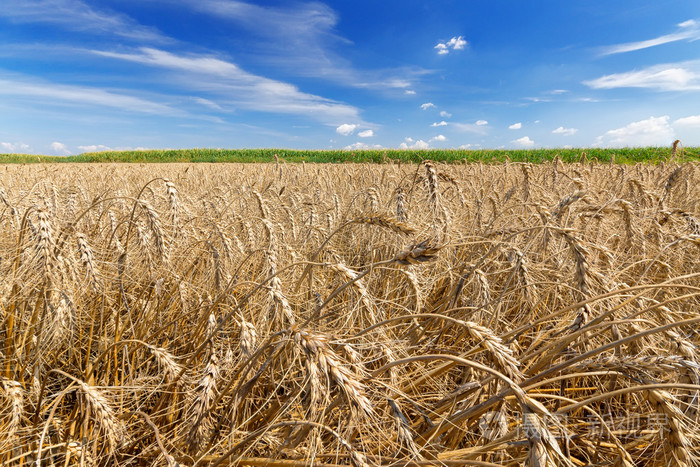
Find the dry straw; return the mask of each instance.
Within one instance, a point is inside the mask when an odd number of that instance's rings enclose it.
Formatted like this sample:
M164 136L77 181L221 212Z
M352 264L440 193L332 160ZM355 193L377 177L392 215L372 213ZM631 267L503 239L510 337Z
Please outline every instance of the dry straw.
M700 174L698 162L618 165L589 158L584 163L506 164L439 163L363 165L274 164L67 166L6 166L0 179L0 465L260 465L299 467L311 465L696 465L700 440L700 335L698 249Z

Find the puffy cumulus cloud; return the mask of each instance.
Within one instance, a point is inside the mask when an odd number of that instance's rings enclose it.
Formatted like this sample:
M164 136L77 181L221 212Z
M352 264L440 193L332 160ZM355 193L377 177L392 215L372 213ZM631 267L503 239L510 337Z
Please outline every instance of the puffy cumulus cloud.
M68 149L66 145L60 142L51 142L50 147L51 151L58 155L68 155L72 154L70 150Z
M508 129L513 130L518 130L522 128L522 123L520 122L516 123L515 123L509 126Z
M478 120L474 123L478 126L483 126L488 125L488 121L484 120Z
M461 50L465 48L465 47L468 43L467 41L463 39L463 36L457 36L459 37L454 37L450 39L451 40L447 42L447 46L452 48L454 50Z
M468 44L468 41L464 40L463 36L456 36L445 42L440 42L434 47L439 55L443 55L448 54L452 50L463 50Z
M426 142L420 139L416 141L409 137L399 145L399 149L429 149L429 143Z
M20 142L13 143L7 142L0 142L0 152L13 153L25 153L30 151L30 146L24 143Z
M430 102L425 102L427 103L421 104L420 108L423 110L426 110L432 108L436 108L435 104L434 104Z
M79 149L84 152L97 152L108 151L112 151L113 149L104 145L87 145L83 146L78 146L78 150Z
M449 51L445 43L438 43L434 48L438 49L438 54L441 55L447 54L450 52Z
M373 137L374 135L374 134L373 130L369 129L361 131L360 131L357 136L363 138Z
M700 60L685 62L656 65L641 70L605 75L599 78L582 82L586 85L594 89L637 88L646 88L664 91L700 90Z
M525 148L534 147L535 143L534 141L527 136L525 136L512 141L511 142L520 147Z
M696 128L700 129L700 115L691 116L680 118L674 121L673 124L675 126L691 128Z
M613 147L638 146L665 146L671 143L675 137L675 133L669 122L670 116L652 117L644 120L633 122L623 127L611 130L600 136L596 140L596 146Z
M476 144L468 143L459 146L459 149L476 149L481 147L481 145L480 144Z
M449 124L445 121L441 121L439 122L435 122L431 124L431 127L435 127L446 126Z
M336 132L344 136L348 136L350 135L356 130L357 126L356 124L349 124L345 123L347 124L342 124L336 128Z
M434 137L429 140L431 142L435 141L442 142L446 141L447 139L444 135L440 134Z
M553 134L560 134L565 136L569 136L574 134L578 132L578 129L574 128L565 128L561 126L552 131Z
M373 145L369 145L365 143L361 142L357 142L347 146L346 145L344 149L349 150L355 150L376 149L381 149L382 147L383 146L377 144Z
M452 116L452 114L448 112L443 110L442 112L441 110L439 115L442 117L447 118L453 117Z

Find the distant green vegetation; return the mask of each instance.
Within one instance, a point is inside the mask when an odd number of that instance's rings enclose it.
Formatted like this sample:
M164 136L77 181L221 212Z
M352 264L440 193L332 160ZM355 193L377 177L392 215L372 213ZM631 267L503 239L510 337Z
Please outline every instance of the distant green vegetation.
M0 154L0 163L71 162L266 162L275 162L275 156L286 162L372 162L379 163L389 161L417 162L428 159L436 161L455 162L502 162L507 161L536 163L553 160L557 155L563 162L577 162L583 160L605 162L614 161L620 163L649 162L654 163L668 159L672 153L670 147L657 147L605 149L596 148L560 149L495 150L430 149L426 150L375 149L371 150L299 150L277 149L189 149L167 150L115 151L82 154L68 157L13 154ZM699 160L700 148L685 148L678 151L677 161Z

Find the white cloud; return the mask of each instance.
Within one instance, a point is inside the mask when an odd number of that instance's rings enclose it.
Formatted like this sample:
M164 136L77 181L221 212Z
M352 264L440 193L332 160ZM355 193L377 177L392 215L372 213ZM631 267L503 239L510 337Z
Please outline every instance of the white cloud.
M447 139L444 135L440 134L430 139L430 142L434 141L443 142L447 140Z
M700 129L700 115L691 116L680 118L674 121L672 125L677 126L692 128L696 128Z
M46 103L47 99L62 101L70 105L85 104L117 108L126 111L175 116L182 116L183 112L169 106L139 98L97 88L69 85L64 85L41 81L33 81L29 78L22 80L0 79L0 95L12 95L30 97L38 97L42 103Z
M435 104L434 104L430 102L426 102L428 103L421 104L420 108L423 110L426 110L430 108L434 108L436 107Z
M164 77L169 85L178 84L190 90L195 89L219 94L219 105L227 104L256 111L312 116L328 124L336 125L345 120L359 120L359 110L355 107L315 95L302 92L294 85L248 73L232 63L212 56L195 54L179 55L156 49L144 47L137 53L129 53L97 51L92 52L101 56L130 61L177 71L184 74Z
M635 51L669 43L684 40L692 41L700 39L700 23L692 19L677 24L676 32L669 34L659 36L651 39L614 45L603 48L601 55L607 55Z
M373 130L369 129L361 131L358 133L358 137L364 138L373 137L374 135L374 134Z
M518 130L522 128L522 123L520 122L516 123L515 123L509 126L508 129L513 130Z
M458 37L454 37L450 39L447 44L448 47L452 47L454 51L455 50L462 50L467 45L467 41L463 39L463 35Z
M449 54L450 49L455 50L463 50L468 43L467 41L463 39L463 36L459 36L457 37L452 37L449 41L445 42L439 42L434 48L438 50L438 54L440 55Z
M405 142L402 142L399 146L400 149L428 149L430 144L420 139L416 141L409 137L405 138Z
M482 120L478 120L474 123L479 126L483 126L488 125L488 121Z
M648 119L630 123L626 126L608 131L604 135L597 137L596 142L597 146L611 147L638 146L665 146L670 144L673 140L675 136L674 130L669 123L670 116L654 117L653 116Z
M146 47L141 47L138 53L126 53L92 50L95 54L106 57L119 59L136 62L148 65L194 72L201 74L210 74L224 76L235 77L244 76L245 74L239 67L234 64L211 56L197 55L184 56L178 55L158 49Z
M29 152L30 146L24 143L19 142L15 143L4 142L0 142L0 151L8 153L24 153Z
M468 143L469 144L464 144L459 146L459 149L471 149L480 148L481 146L480 144L476 144Z
M475 123L460 123L450 122L449 125L459 131L477 134L483 135L487 133L488 129L486 125Z
M193 97L192 100L197 103L215 110L224 110L221 106L214 102L208 99L197 97Z
M65 144L58 142L53 142L50 144L50 148L55 154L62 155L68 155L72 154Z
M656 65L640 70L606 75L593 80L585 81L582 83L594 89L609 89L629 87L654 89L664 91L700 90L700 60L684 62Z
M524 99L535 103L546 102L551 102L552 100L551 98L547 97L525 97Z
M106 8L96 9L87 2L80 0L3 0L2 8L0 8L0 17L8 18L12 22L18 24L29 24L33 23L55 25L68 30L93 34L112 35L134 40L151 43L157 42L162 43L173 41L169 38L164 36L154 28L144 26L126 15L112 11Z
M87 145L83 146L78 146L78 150L79 149L83 152L97 152L108 151L112 151L113 149L104 145Z
M416 91L411 89L407 89L404 91L406 95L415 95L416 93Z
M442 117L447 118L453 117L451 116L453 115L448 112L443 110L444 111L441 111L439 115Z
M251 38L245 43L246 53L259 58L264 57L266 66L281 68L289 75L320 78L326 81L332 81L348 86L375 89L407 89L427 71L416 67L404 67L385 69L358 69L338 51L352 44L336 29L341 15L325 2L303 0L294 2L274 2L278 5L260 5L261 2L233 0L179 0L170 4L182 5L215 18L217 23L223 23L236 30L246 30Z
M533 147L536 143L527 136L525 136L512 141L510 141L520 147L526 148Z
M346 145L344 149L349 150L354 150L375 149L381 149L382 147L383 146L377 144L375 145L369 145L365 143L361 142L357 142L347 146Z
M352 134L354 132L358 125L354 124L350 124L344 123L346 124L342 124L336 128L336 132L341 135L348 136Z
M431 124L431 127L435 127L446 126L449 124L445 121L441 121L439 122L435 122Z
M560 134L565 136L569 136L574 134L578 132L578 129L574 128L565 128L561 126L552 131L553 134Z

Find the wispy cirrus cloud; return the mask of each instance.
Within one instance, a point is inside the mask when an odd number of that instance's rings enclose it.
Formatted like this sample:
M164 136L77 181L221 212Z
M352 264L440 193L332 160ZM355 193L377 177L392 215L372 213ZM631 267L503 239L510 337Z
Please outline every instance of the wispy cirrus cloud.
M335 10L320 2L296 2L292 4L262 5L236 0L182 0L180 5L211 16L220 21L234 24L238 27L246 29L255 40L247 43L245 52L250 60L281 68L291 75L318 78L352 87L376 90L397 90L405 94L414 94L413 86L420 77L431 72L418 67L407 67L376 69L357 69L346 57L344 49L353 47L353 43L335 31L339 18Z
M677 91L700 90L700 59L682 62L656 65L639 70L605 75L596 79L584 81L584 84L594 89L635 88L645 88L663 91Z
M103 35L117 36L122 38L153 43L165 43L174 41L154 28L143 25L127 15L104 8L97 8L81 0L4 0L0 10L0 17L16 24L44 24L56 26L65 30Z
M487 134L488 130L488 122L484 120L478 120L473 123L468 123L450 122L449 125L459 131L464 132L476 134L483 135Z
M631 42L613 45L603 48L601 55L609 55L635 51L670 43L680 41L694 41L700 39L700 23L694 19L690 19L681 23L677 24L676 31L672 33L659 36L654 38L641 41Z
M361 122L359 111L356 107L336 101L300 91L295 85L246 72L235 64L213 56L198 54L177 54L157 49L144 47L129 53L94 50L93 53L105 57L133 62L170 70L175 74L162 78L170 85L175 84L185 88L190 92L194 90L209 93L211 98L206 100L224 108L228 105L258 111L302 115L314 118L330 125L338 125L349 120Z
M247 75L239 67L232 63L212 56L198 54L184 55L180 55L158 49L147 47L141 47L137 51L130 53L115 52L98 50L92 50L94 54L106 57L141 63L142 64L191 72L196 73L230 77L238 77Z
M14 77L10 79L0 78L0 95L15 96L39 100L41 104L52 103L57 103L68 106L89 105L114 108L131 112L176 116L183 115L182 111L168 105L129 95L94 87L59 84L43 80L38 80L24 76L22 77Z

